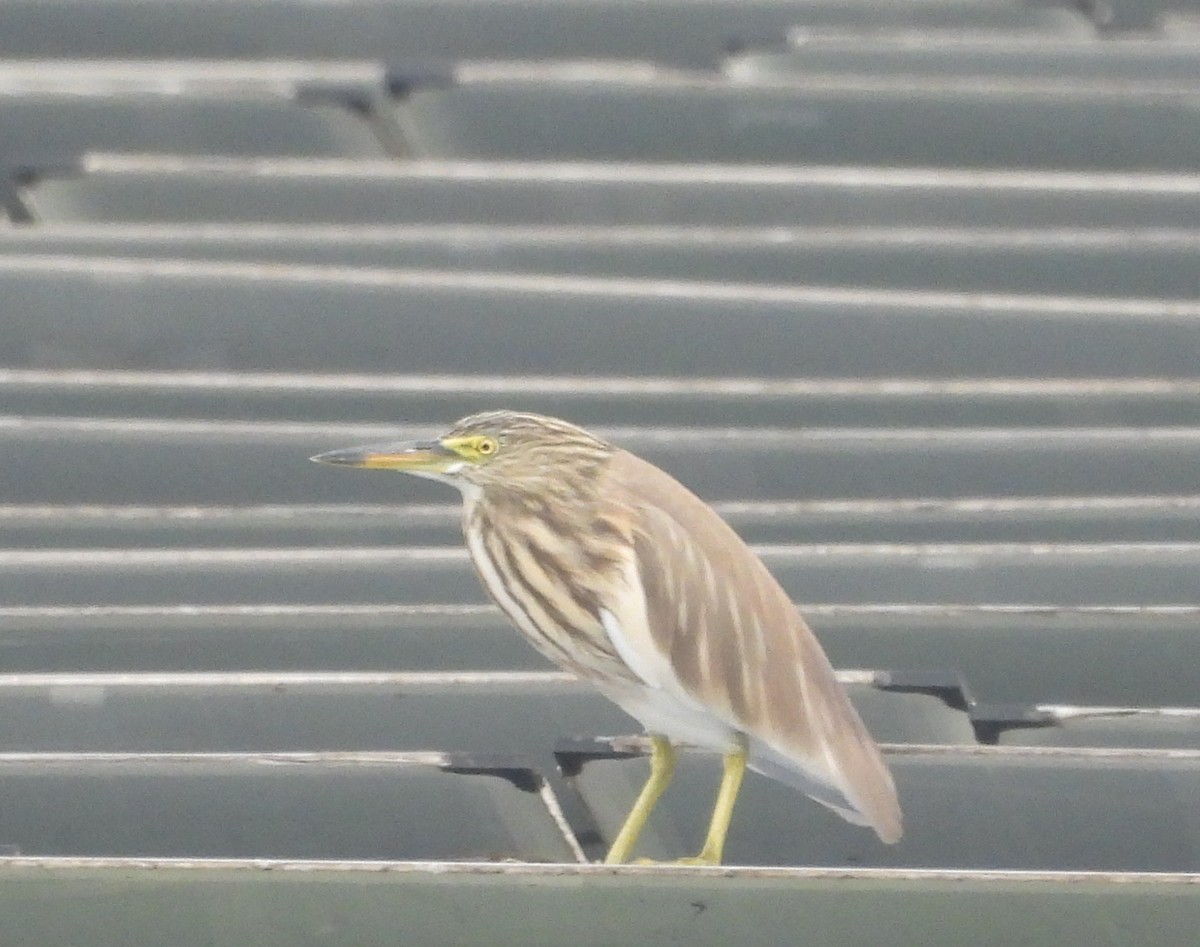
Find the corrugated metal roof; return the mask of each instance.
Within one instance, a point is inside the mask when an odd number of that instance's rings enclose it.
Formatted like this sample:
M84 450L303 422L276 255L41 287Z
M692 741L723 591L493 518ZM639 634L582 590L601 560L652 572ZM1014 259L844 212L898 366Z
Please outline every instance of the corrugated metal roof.
M12 2L0 7L0 164L5 212L0 239L0 941L25 944L656 943L1186 945L1200 924L1200 489L1200 267L1195 4L1131 2L1077 7L967 0L661 0L364 0ZM751 777L736 815L725 869L592 866L633 798L645 765L633 720L532 652L484 599L461 547L454 496L411 478L331 476L305 459L319 450L393 434L428 434L468 411L501 405L566 415L666 467L727 515L801 604L895 770L909 834L891 849L785 788ZM670 859L694 848L711 802L715 761L689 755L645 838L645 854Z

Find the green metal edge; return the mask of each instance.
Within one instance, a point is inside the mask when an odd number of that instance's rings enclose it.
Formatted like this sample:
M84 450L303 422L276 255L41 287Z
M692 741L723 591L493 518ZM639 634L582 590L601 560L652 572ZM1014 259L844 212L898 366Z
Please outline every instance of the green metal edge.
M969 872L881 869L839 870L795 868L563 865L495 863L218 861L0 857L0 944L94 946L170 943L174 947L293 947L318 944L339 947L409 944L503 945L508 944L584 947L617 944L803 944L807 947L961 944L976 947L1096 947L1178 947L1195 942L1200 926L1200 874Z

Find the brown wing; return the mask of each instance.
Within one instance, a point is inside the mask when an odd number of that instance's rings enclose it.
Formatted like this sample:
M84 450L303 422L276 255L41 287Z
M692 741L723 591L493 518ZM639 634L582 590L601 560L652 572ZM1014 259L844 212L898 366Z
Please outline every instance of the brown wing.
M749 738L751 768L801 789L854 822L871 825L883 841L893 843L902 835L901 814L890 772L816 639L789 598L760 560L710 507L664 472L628 452L616 452L609 469L615 496L633 499L630 519L650 636L685 691Z

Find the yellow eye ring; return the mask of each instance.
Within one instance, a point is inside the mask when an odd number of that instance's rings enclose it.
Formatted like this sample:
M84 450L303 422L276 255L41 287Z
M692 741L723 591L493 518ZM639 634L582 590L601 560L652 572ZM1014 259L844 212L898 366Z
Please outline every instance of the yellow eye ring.
M475 446L476 451L480 454L486 456L494 454L498 448L498 444L494 439L488 438L482 438Z

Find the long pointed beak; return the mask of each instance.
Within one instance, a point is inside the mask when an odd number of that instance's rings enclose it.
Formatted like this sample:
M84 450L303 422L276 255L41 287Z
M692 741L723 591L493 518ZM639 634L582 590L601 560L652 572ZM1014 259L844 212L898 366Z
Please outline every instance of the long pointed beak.
M439 473L462 458L437 440L394 443L334 450L318 454L310 458L314 462L336 465L378 469L388 469L416 473Z

